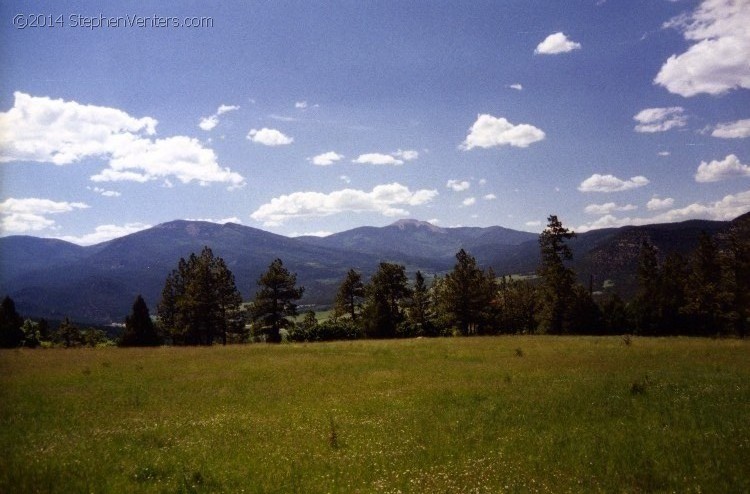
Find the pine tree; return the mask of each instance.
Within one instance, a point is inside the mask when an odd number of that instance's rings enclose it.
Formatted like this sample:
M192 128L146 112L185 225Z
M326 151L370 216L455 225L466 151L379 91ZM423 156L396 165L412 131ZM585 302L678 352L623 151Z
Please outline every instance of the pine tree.
M251 320L260 327L261 331L267 335L267 341L277 343L281 341L280 330L294 324L287 318L297 315L295 302L301 298L304 292L304 287L296 287L296 275L289 272L283 265L282 259L276 259L271 264L266 272L259 279L257 283L261 288L256 293L250 312Z
M125 318L125 329L119 342L119 346L157 346L161 344L161 339L151 318L149 310L143 297L139 294L134 302L130 315Z
M193 345L211 345L216 337L221 337L223 342L227 342L227 333L242 324L240 311L241 297L236 287L233 276L222 259L214 256L210 248L205 247L199 256L191 254L187 260L181 258L177 267L166 279L158 309L159 321L166 334L170 336L174 343Z
M415 273L415 280L407 313L409 323L414 327L413 334L423 334L427 336L435 336L436 333L431 314L432 305L428 288L424 277L420 270Z
M350 269L340 286L335 299L334 313L337 317L343 315L349 315L352 321L356 322L360 311L365 294L364 285L361 278L361 274L353 269Z
M686 287L686 303L682 311L689 316L694 334L701 335L713 335L721 332L724 313L723 301L721 291L721 266L719 260L717 246L710 236L703 232L700 237L698 247L691 255L689 265L689 272Z
M661 282L661 276L657 250L652 244L645 240L641 244L638 260L637 277L638 287L634 302L634 310L636 329L637 333L643 335L654 335L659 333L661 325L660 316L660 298L662 293Z
M541 255L541 264L537 272L541 278L540 292L541 300L540 323L542 330L552 334L561 334L569 329L566 319L566 310L571 304L575 278L573 271L564 264L572 258L572 252L566 242L575 237L575 233L564 227L556 215L550 215L548 219L548 225L540 235L539 240Z
M452 271L446 275L444 293L445 301L444 305L449 317L463 335L475 334L490 331L491 305L497 294L497 288L493 273L486 274L477 267L476 260L462 248L456 255L457 262Z
M382 262L366 287L366 303L363 311L364 315L365 333L371 338L391 338L396 336L397 328L404 320L404 315L401 305L411 294L404 266L392 263Z
M24 335L22 328L23 323L23 319L16 310L15 303L9 296L5 296L0 305L0 348L14 348L19 347L23 343Z

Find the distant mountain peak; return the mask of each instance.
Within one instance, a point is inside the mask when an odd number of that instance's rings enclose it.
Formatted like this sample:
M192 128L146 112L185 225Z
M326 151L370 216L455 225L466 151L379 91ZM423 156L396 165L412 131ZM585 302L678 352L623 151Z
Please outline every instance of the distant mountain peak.
M388 226L395 227L400 229L413 228L425 228L435 232L442 231L441 228L428 222L415 219L401 219Z

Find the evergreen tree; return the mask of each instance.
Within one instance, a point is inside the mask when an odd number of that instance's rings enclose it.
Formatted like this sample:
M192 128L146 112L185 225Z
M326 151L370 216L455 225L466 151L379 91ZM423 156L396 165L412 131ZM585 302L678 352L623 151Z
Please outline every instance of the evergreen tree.
M657 295L658 318L657 329L658 334L667 335L683 334L688 332L688 320L682 309L686 303L687 264L683 256L676 252L672 252L667 255L661 268L659 277L660 289Z
M444 307L449 317L463 335L474 334L491 331L491 305L497 294L497 288L493 272L486 274L477 267L476 260L462 249L456 255L457 262L452 271L446 275L443 295L445 299Z
M498 289L497 302L499 315L498 326L498 333L512 333L533 334L536 330L537 325L538 297L535 286L530 282L523 280L514 280L510 278L502 277Z
M724 313L724 301L721 291L722 276L717 247L713 239L704 232L700 236L698 248L690 256L688 279L685 289L686 301L683 311L689 318L694 333L700 335L713 335L721 332Z
M637 291L634 302L634 314L637 333L643 335L654 335L659 333L661 328L660 313L660 301L662 293L662 279L658 259L658 254L654 245L645 240L641 244L638 260L637 277Z
M174 343L193 345L211 345L216 337L220 337L225 343L227 339L227 332L242 324L240 311L241 297L236 287L233 276L222 259L214 256L210 248L205 247L199 256L193 253L187 260L180 259L178 266L166 279L158 309L159 321L166 334L170 336Z
M415 280L407 313L409 323L413 328L412 333L417 334L423 334L427 336L437 336L436 329L432 321L432 312L431 314L432 305L428 288L424 277L420 270L415 273Z
M19 347L23 343L24 335L22 328L23 323L23 319L16 310L15 303L9 296L5 296L0 305L0 348L14 348Z
M348 315L354 323L356 321L360 311L365 294L364 285L361 278L361 274L353 269L350 269L340 286L336 296L334 310L335 316Z
M400 304L411 295L404 266L385 262L381 262L376 272L371 279L366 289L366 303L363 311L364 315L365 333L371 338L391 338L396 336L397 328L404 320L404 314Z
M281 259L276 259L270 265L267 272L260 277L257 283L261 288L256 294L250 312L251 320L260 327L262 332L267 335L267 341L277 343L281 341L280 330L294 324L286 318L297 315L295 302L301 298L304 292L304 287L296 287L296 274L291 274L283 265Z
M151 318L150 313L145 301L139 293L132 307L131 314L126 317L125 322L125 329L119 342L119 346L157 346L161 344L161 339Z
M573 271L564 264L572 258L572 252L566 242L575 237L575 233L564 227L556 215L550 215L547 226L540 235L539 240L541 255L541 264L537 272L541 278L540 295L541 309L539 313L541 329L547 333L560 334L568 331L569 327L567 320L567 308L571 306L575 277Z
M723 267L725 291L729 299L729 316L733 332L742 339L746 336L750 319L750 217L746 217L736 221L730 229L728 237L728 245Z

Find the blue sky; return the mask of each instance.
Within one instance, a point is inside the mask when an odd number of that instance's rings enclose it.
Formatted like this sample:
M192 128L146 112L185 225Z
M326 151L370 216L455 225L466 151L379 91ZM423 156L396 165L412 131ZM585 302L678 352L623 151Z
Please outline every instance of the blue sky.
M540 2L521 0L484 2L234 2L228 5L200 2L69 2L4 2L0 8L0 206L0 235L30 234L90 244L175 219L229 220L287 235L331 233L363 225L384 225L406 216L446 226L501 226L538 232L551 213L576 230L697 218L731 219L750 208L750 0L669 1L665 0Z

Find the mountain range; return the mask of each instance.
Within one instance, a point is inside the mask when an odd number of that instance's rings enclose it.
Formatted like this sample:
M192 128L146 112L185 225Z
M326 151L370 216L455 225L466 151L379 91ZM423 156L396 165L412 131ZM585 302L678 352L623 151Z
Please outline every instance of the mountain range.
M461 247L475 257L481 266L493 268L497 274L533 274L539 262L538 234L498 227L444 228L416 220L401 220L384 227L361 227L323 237L287 237L233 223L221 225L207 222L177 220L100 244L85 247L59 240L26 236L0 237L0 295L7 294L13 298L20 313L28 317L65 318L92 324L122 322L137 295L141 293L154 313L167 274L176 267L179 259L208 246L225 261L235 275L237 286L245 299L251 299L257 289L256 280L275 258L280 258L306 289L302 304L323 306L332 303L336 289L348 270L353 267L369 278L382 260L405 264L408 274L420 270L427 275L447 273L454 265L456 253ZM580 234L570 242L574 255L572 266L583 281L592 280L596 289L608 279L624 297L632 293L635 281L635 266L642 241L649 240L662 252L676 251L687 253L696 246L701 231L714 236L727 230L732 222L693 220L686 222L596 230ZM733 221L750 221L749 213Z

